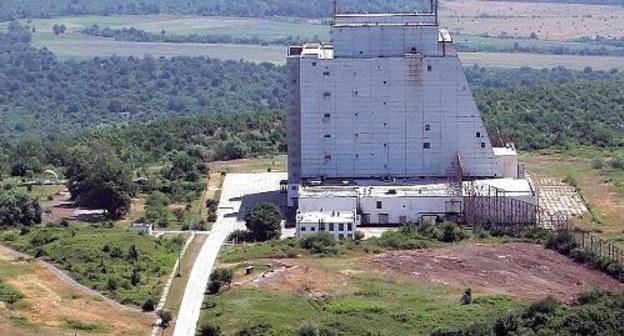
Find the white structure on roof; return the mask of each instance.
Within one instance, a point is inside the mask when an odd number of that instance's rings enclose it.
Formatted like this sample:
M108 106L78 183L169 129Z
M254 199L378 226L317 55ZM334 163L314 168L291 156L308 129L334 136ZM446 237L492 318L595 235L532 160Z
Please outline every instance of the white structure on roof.
M449 177L477 179L518 178L517 157L513 147L496 150L492 145L448 31L438 26L437 3L432 1L432 11L427 13L369 14L335 14L331 32L333 44L308 44L290 47L287 61L289 116L289 177L288 198L290 206L299 206L299 212L330 210L318 204L326 202L336 211L357 211L362 214L362 223L369 221L364 210L370 201L373 206L369 214L378 218L373 222L381 224L411 220L420 213L437 212L448 208L449 196L462 197L447 184ZM337 181L344 185L358 183L355 200L350 197L342 198L344 191L332 188L337 194L320 192L321 198L312 197L316 187L323 191L330 181ZM380 186L369 189L370 195L365 195L366 180L377 181L381 179L403 180L403 184L386 195ZM395 209L385 208L383 200L381 212L377 198L416 199ZM413 185L412 179L441 180L426 186Z
M328 232L338 239L353 239L356 230L360 220L355 210L351 211L319 211L299 212L296 219L298 224L296 230L297 236L303 236L320 232Z

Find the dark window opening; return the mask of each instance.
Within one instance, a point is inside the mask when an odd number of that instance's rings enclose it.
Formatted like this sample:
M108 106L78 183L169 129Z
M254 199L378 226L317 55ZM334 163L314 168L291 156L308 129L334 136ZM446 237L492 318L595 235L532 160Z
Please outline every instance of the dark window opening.
M382 201L377 201L376 204L376 208L378 209L382 209L383 203L382 205Z
M425 131L430 131L431 127L429 124L425 124Z
M481 148L486 148L486 143L484 142L481 143Z
M423 142L423 148L425 149L429 149L431 148L431 144L429 142L425 142L424 144Z
M331 138L331 135L324 135L324 138L328 139Z
M315 67L316 67L317 63L316 62L312 62L312 66Z
M481 133L480 132L476 132L476 138L480 138L481 137Z
M330 72L326 72L328 71L324 72L323 73L324 76L329 76L330 74Z
M431 72L432 70L432 66L430 65L427 66L427 71Z
M325 160L331 160L332 158L332 156L330 155L325 155Z
M331 95L331 93L330 92L326 92L322 95L325 97L330 97Z
M325 116L323 117L327 118L330 118L331 116L331 114L327 113L323 115Z

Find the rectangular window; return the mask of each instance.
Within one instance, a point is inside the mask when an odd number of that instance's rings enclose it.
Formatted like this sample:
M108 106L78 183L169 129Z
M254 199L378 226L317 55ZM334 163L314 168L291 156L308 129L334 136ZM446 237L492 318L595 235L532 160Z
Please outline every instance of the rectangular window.
M476 132L476 138L481 138L481 133L480 132Z
M432 71L432 66L431 65L427 65L427 71L430 72Z
M328 139L331 138L331 135L324 135L324 138Z
M331 116L331 114L327 113L325 115L324 113L324 118L330 118Z
M316 67L317 63L316 62L312 62L312 66L315 67Z
M344 231L344 225L345 224L341 223L339 225L339 231L342 232Z
M365 224L370 224L370 214L362 214L361 221L361 223L367 225Z
M326 71L327 72L323 72L324 77L325 76L329 76L330 74L330 72Z
M316 228L315 227L311 227L311 231L314 232L316 231Z
M319 230L321 231L325 231L325 223L320 223L319 226Z
M431 148L431 144L429 142L425 142L424 144L423 142L423 148L425 149L429 149Z
M332 231L333 233L334 229L334 223L329 223L329 231Z
M302 226L300 230L302 231L300 232L305 232L306 231L306 227L304 226Z
M349 234L347 235L348 239L353 239L353 234Z
M430 131L431 128L429 124L426 124L425 127L425 131Z
M340 240L344 240L344 234L339 234L339 238Z
M326 97L330 97L331 95L331 93L329 92L324 92L323 96Z
M348 223L347 226L347 231L351 231L353 230L353 226L352 223Z
M382 209L383 205L382 206L382 201L377 201L376 204L376 208L378 209Z
M486 143L484 142L481 143L481 148L486 148Z
M325 155L324 158L326 160L331 160L332 158L332 156L330 155Z

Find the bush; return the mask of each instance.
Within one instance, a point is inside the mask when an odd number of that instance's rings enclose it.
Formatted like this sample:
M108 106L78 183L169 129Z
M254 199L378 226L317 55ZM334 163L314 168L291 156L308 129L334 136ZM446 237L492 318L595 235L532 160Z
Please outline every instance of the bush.
M443 226L442 233L442 237L439 239L444 242L451 243L456 241L460 241L465 239L468 237L468 233L455 224L451 223L448 223Z
M157 316L161 319L161 323L160 325L165 328L167 328L172 320L173 318L172 313L168 310L163 309L163 310L158 311Z
M545 247L549 249L553 249L565 255L570 255L571 251L577 247L571 232L567 230L563 230L559 232L550 236L545 243Z
M361 241L365 239L365 234L361 231L356 231L354 234L354 240L357 241Z
M218 281L222 283L223 284L230 285L233 279L234 275L232 269L224 268L217 268L212 271L212 272L210 276L210 280L213 281Z
M156 307L155 301L154 298L150 297L144 301L144 302L141 307L143 311L148 312L154 311Z
M223 284L221 281L216 280L214 281L210 281L207 286L207 293L211 295L215 295L219 293L221 288Z
M320 233L312 234L304 236L300 241L300 246L305 249L309 250L312 254L336 254L337 252L335 247L337 243L335 237L331 234L327 232L322 232Z
M472 303L472 289L470 288L466 288L462 297L459 302L463 305L468 305Z
M217 336L221 335L221 331L220 327L214 324L210 323L203 323L199 328L199 336Z
M252 238L249 232L245 230L236 230L230 234L227 239L229 241L237 242L238 243L247 242L252 240Z
M270 323L266 322L263 322L252 326L246 327L245 327L237 332L235 335L238 336L270 336L271 334L272 327Z
M319 336L319 331L317 327L315 325L311 324L304 324L297 332L297 336Z
M428 246L428 243L421 237L417 235L409 236L400 231L387 231L382 234L382 236L376 240L381 247L399 250L413 250L425 248Z

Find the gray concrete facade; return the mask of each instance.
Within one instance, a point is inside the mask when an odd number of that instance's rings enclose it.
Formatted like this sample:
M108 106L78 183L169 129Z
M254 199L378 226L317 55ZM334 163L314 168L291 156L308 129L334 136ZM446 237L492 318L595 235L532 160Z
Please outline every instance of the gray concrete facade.
M435 15L431 14L413 14L337 15L332 26L333 45L307 45L290 48L287 64L288 73L289 129L289 199L294 200L302 180L326 178L423 177L446 177L454 175L454 163L459 156L464 176L481 177L501 177L502 173L461 64L452 45L452 40L448 32L439 28Z

